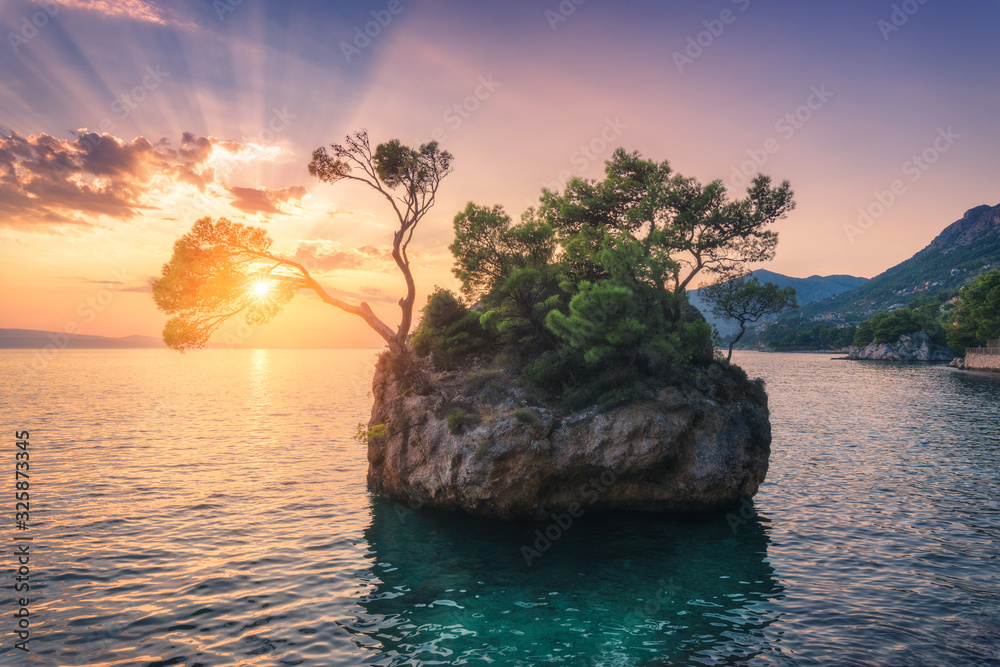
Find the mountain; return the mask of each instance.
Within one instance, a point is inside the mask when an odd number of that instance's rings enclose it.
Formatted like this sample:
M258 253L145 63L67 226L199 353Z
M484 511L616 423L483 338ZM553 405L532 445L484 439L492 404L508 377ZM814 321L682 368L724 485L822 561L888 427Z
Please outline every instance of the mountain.
M795 288L798 302L800 306L831 297L862 286L868 282L866 278L843 275L820 276L816 275L805 278L792 277L762 269L752 271L751 275L758 278L762 283L771 282L783 288L789 286ZM708 321L716 326L722 335L737 330L736 325L731 321L719 320L713 316L709 308L695 290L690 290L688 294L690 302L702 312Z
M51 345L58 349L102 349L125 348L167 348L161 338L135 335L117 338L77 334L69 334L37 330L15 329L0 329L0 349L41 349Z
M805 318L831 312L853 314L863 316L886 310L894 304L905 304L921 295L933 295L943 291L953 291L990 269L1000 268L1000 205L992 206L983 205L971 209L960 219L947 227L922 250L909 259L893 267L857 288L811 303L802 309Z
M798 302L802 305L830 297L861 286L868 282L867 278L844 275L821 276L815 275L805 278L795 278L761 269L751 273L763 283L772 282L783 288L789 286L795 288Z

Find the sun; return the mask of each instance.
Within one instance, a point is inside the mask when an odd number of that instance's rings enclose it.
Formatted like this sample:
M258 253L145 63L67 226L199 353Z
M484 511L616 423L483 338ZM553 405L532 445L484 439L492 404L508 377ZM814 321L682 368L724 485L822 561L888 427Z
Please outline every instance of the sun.
M253 292L256 296L261 297L265 296L271 289L271 284L265 281L261 281L256 284L253 288Z

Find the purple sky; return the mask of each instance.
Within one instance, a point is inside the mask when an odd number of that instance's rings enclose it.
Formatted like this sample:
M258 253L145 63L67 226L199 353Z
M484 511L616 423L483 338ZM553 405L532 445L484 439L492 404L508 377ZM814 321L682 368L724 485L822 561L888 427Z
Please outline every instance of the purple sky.
M143 287L169 257L171 244L199 215L221 215L267 226L281 251L318 257L331 269L323 281L343 294L368 299L377 310L393 308L400 281L374 250L387 244L390 218L377 200L348 185L321 185L305 171L312 150L365 126L375 142L395 137L414 145L437 136L457 161L413 247L420 292L457 284L450 271L451 218L468 201L504 205L515 218L536 199L542 186L559 187L569 176L598 177L611 150L620 145L706 181L721 177L738 194L743 171L791 181L799 207L776 227L781 236L777 258L764 268L796 276L839 273L872 276L910 256L972 206L997 203L999 88L998 2L767 2L752 0L704 2L444 2L413 0L357 3L209 1L156 3L145 0L43 3L0 1L0 269L5 291L18 287L0 310L0 326L55 329L77 319L88 334L158 334L163 321ZM248 341L261 344L366 344L364 327L305 300L288 314L294 326L272 325ZM88 322L78 306L98 293L116 270L128 277L112 301Z

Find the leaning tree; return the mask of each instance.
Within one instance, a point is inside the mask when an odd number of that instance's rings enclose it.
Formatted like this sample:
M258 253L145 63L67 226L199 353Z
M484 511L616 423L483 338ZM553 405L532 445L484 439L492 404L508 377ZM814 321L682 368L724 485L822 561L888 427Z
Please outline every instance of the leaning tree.
M715 315L720 318L734 320L740 327L739 333L729 343L727 362L731 361L734 347L746 332L748 325L756 323L766 316L780 313L786 310L798 308L795 289L791 287L782 288L773 282L761 283L757 277L747 274L728 279L724 279L699 289L699 294L709 305Z
M417 226L434 203L441 182L452 170L452 155L431 142L414 149L392 140L371 149L366 130L349 135L343 143L315 150L308 171L323 182L358 181L378 192L389 202L398 222L392 241L392 256L405 281L406 293L399 301L401 319L395 330L378 317L367 303L352 304L333 296L310 274L309 267L272 251L272 240L263 229L221 219L202 218L174 244L173 255L152 287L156 306L171 316L164 328L163 337L169 347L182 351L203 346L223 322L241 313L250 325L262 324L272 318L301 290L313 291L322 301L362 318L388 345L395 358L412 366L405 343L412 324L415 289L407 250Z

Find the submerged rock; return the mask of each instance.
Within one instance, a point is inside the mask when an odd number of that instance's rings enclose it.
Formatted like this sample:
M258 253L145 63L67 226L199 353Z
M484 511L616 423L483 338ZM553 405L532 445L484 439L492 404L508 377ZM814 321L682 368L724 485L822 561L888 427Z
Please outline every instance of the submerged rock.
M935 344L925 332L919 332L908 335L901 335L897 343L872 343L862 349L851 345L848 350L849 358L859 360L911 361L934 362L943 362L950 361L956 357L949 348Z
M630 510L656 512L706 512L727 510L755 495L767 472L771 438L766 392L758 383L734 380L718 369L703 374L695 386L666 388L650 398L602 411L592 409L565 415L545 406L526 406L524 396L500 375L484 386L457 375L437 377L441 390L425 396L403 390L384 358L378 365L373 386L374 404L369 427L382 437L370 439L368 447L368 486L374 493L409 506L464 511L477 516L542 519L562 511L577 517L584 510Z

